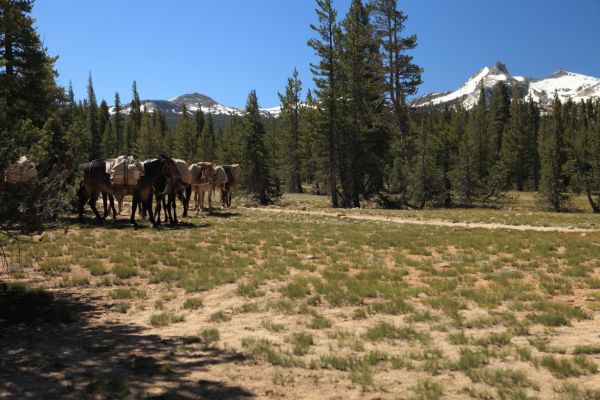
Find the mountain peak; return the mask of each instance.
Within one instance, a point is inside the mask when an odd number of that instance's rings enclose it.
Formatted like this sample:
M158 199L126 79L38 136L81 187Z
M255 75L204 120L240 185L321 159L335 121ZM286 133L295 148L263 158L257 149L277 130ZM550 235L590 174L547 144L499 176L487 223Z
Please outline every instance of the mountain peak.
M176 104L180 105L184 103L187 105L191 104L198 105L206 107L210 107L214 106L218 104L215 100L210 97L197 92L186 94L174 98L170 100L172 102Z
M521 94L525 97L530 97L543 107L547 107L554 97L554 93L558 93L561 101L573 100L575 102L600 99L600 79L594 77L566 71L562 68L547 78L534 78L519 76L511 76L506 65L497 61L492 68L485 67L472 76L457 90L448 92L428 94L415 99L410 103L416 106L459 104L468 109L478 103L480 89L482 83L487 96L492 93L496 84L502 81L509 87L510 91Z
M563 68L564 67L559 67L559 69L554 73L549 77L551 77L556 78L564 76L569 74L570 73Z
M510 76L507 66L503 63L499 61L497 61L494 65L490 71L490 74L495 75L499 75L503 74L508 76L509 74Z

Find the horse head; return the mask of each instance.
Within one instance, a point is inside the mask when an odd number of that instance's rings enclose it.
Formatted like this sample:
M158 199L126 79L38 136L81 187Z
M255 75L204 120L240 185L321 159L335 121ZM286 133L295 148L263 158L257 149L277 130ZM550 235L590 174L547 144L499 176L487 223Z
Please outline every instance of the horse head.
M214 164L210 162L201 162L197 164L201 166L201 171L200 178L201 182L212 182L213 176L213 168Z

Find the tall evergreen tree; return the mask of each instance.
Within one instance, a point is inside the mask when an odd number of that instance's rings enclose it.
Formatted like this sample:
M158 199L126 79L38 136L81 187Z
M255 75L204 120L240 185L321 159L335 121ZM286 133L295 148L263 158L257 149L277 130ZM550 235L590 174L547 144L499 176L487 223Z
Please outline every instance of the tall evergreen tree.
M591 102L579 104L579 123L577 127L577 132L573 140L573 157L572 164L574 185L580 188L585 194L594 213L600 213L600 113L600 102L596 102L596 111L590 106Z
M373 11L375 29L379 36L380 40L388 99L392 106L390 122L392 126L391 149L390 165L389 166L392 189L397 192L403 192L406 185L405 178L408 174L412 157L414 152L414 144L410 134L409 113L409 108L405 101L407 97L416 93L419 86L422 82L421 75L423 70L413 62L413 57L407 53L416 48L417 44L417 35L403 36L407 16L398 9L397 0L373 0L370 5Z
M1 130L14 127L19 121L30 120L36 127L41 128L48 117L55 113L65 92L55 84L56 72L53 67L57 57L49 56L33 26L34 20L31 16L33 1L25 0L2 0L0 4L0 57L1 61L0 76L0 90Z
M316 194L321 194L322 182L326 182L327 170L327 157L321 144L317 130L318 124L318 111L316 103L312 95L312 91L308 90L304 102L300 107L300 113L299 117L301 134L300 149L301 175L306 182L310 182L314 184L314 190Z
M189 161L194 159L196 155L195 151L197 143L194 130L192 118L190 116L184 102L181 107L182 113L177 122L175 129L175 149L174 149L176 157Z
M102 155L102 139L100 129L98 125L98 107L93 84L91 72L90 72L88 77L87 92L88 95L87 100L87 127L91 136L91 142L90 155L91 159L99 159Z
M540 156L541 166L540 187L538 195L542 203L549 206L556 211L560 211L564 206L569 197L565 192L567 187L567 181L564 168L566 160L566 155L563 118L562 113L562 105L556 93L552 104L550 117L543 126L542 133L543 135L540 140Z
M490 142L490 165L499 160L501 156L501 150L503 142L503 135L510 119L510 106L511 102L508 87L503 81L499 81L494 87L489 100L488 121L488 134ZM516 88L513 93L519 98L521 97Z
M157 156L158 151L158 146L153 118L144 105L141 117L141 123L135 147L135 153L136 157L142 160L154 158Z
M265 129L260 114L256 93L254 90L249 93L243 121L245 133L244 148L244 157L245 185L249 195L263 205L269 204L277 200L281 194L276 187L269 167L270 163L268 152L264 141Z
M295 68L292 77L288 78L288 82L285 90L285 94L278 93L281 104L281 114L283 134L285 138L286 148L286 187L289 193L302 193L301 165L300 156L301 151L300 144L300 133L301 99L302 83L298 78L298 72Z
M527 101L526 105L527 115L527 134L528 138L527 143L527 157L530 161L530 170L528 174L530 178L530 188L537 191L539 187L540 169L540 161L538 145L539 141L540 119L540 111L539 107L530 96Z
M113 157L116 150L115 145L116 141L114 137L109 110L107 103L103 100L100 105L98 112L98 130L102 137L101 142L101 156L104 158L109 158Z
M462 203L470 204L475 200L478 195L480 187L479 172L475 161L477 157L477 142L476 131L472 128L466 129L467 121L467 114L461 107L456 111L453 127L456 133L458 149L456 163L454 169L453 178L455 191Z
M113 155L123 154L125 151L125 143L123 122L122 109L119 93L115 91L114 110L113 121L111 129L113 130L113 134L115 141L114 150L115 150Z
M130 109L125 122L125 153L131 153L135 151L135 147L139 130L141 126L142 112L142 108L137 87L137 83L134 79L132 86L132 100L130 104Z
M510 108L510 119L503 137L503 141L501 154L502 160L508 169L510 182L520 191L524 190L528 175L531 170L531 161L528 144L530 137L528 122L529 120L526 106L522 100L517 90L513 90L513 99Z
M197 151L198 155L198 160L215 162L217 157L216 152L216 139L215 135L214 124L212 114L208 113L205 120L203 124L203 129L198 139Z
M64 91L56 85L54 65L56 58L49 56L34 28L35 19L31 17L33 1L27 0L0 0L0 171L4 171L6 167L20 156L25 155L33 162L45 162L51 153L65 154L67 150L63 147L67 140L65 136L59 107L64 101ZM58 218L70 205L64 190L59 190L59 186L41 178L38 182L19 184L8 189L3 181L0 193L0 252L5 255L4 245L8 237L13 241L20 241L22 232L26 234L43 229L45 222L55 222Z
M336 21L337 15L331 0L316 0L317 6L316 11L320 25L309 25L318 37L309 40L308 45L313 48L319 59L319 64L311 64L311 68L317 88L316 92L318 99L320 118L319 131L323 138L323 143L327 154L328 188L333 208L339 206L337 189L338 167L338 151L337 147L338 139L337 113L338 103L337 91L339 68L339 50L337 42L340 35L340 29Z
M481 184L484 182L488 175L491 164L490 149L490 143L488 134L487 113L487 109L485 91L481 81L479 92L480 90L478 102L472 110L471 110L467 126L468 135L475 144L475 151L473 159L473 163L477 176L477 181Z
M383 181L378 178L384 174L384 166L379 157L387 147L385 130L381 129L379 117L382 111L385 100L385 93L384 79L379 50L379 40L370 21L369 14L361 0L353 0L346 16L342 22L343 33L340 37L340 69L343 79L340 83L339 93L342 100L342 120L344 127L339 136L340 151L339 158L339 167L342 192L342 205L346 207L359 207L360 196L367 197L382 188Z
M199 140L199 138L204 128L205 121L205 117L203 112L201 108L199 107L197 111L194 114L194 130L196 138L196 140Z

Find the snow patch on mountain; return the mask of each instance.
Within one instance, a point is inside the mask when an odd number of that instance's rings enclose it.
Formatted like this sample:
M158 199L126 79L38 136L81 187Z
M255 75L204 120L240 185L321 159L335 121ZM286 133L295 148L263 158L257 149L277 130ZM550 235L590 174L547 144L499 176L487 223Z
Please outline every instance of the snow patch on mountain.
M411 102L416 106L427 106L459 103L469 110L478 102L480 95L480 83L482 83L487 96L498 82L503 81L511 88L516 88L522 94L533 99L545 107L549 106L556 93L561 101L565 102L570 99L576 102L591 99L600 99L600 79L576 73L566 71L562 69L546 78L540 79L510 75L505 64L497 62L492 68L484 67L471 77L459 88L455 91L440 93L432 93L419 97Z

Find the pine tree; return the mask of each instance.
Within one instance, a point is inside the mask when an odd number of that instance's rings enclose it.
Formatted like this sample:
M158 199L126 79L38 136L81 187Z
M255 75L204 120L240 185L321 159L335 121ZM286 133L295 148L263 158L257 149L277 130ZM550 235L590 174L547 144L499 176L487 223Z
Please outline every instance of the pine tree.
M1 125L2 129L13 127L20 121L29 120L37 127L41 128L48 118L58 110L59 103L64 95L63 90L56 85L55 80L57 74L53 67L57 58L49 56L33 26L34 20L30 15L32 11L33 1L19 0L2 0L0 4L0 56L1 60L0 77L0 104L2 108Z
M157 156L158 151L158 147L156 139L152 116L148 111L146 106L143 106L143 109L141 117L141 123L135 147L135 156L142 160L154 158Z
M52 153L65 154L66 150L63 146L67 141L59 108L64 101L64 91L56 85L54 65L56 58L49 56L34 28L34 20L31 16L33 1L27 0L0 0L0 171L4 171L7 165L15 161L19 156L27 155L32 162L45 162ZM37 182L14 185L9 189L2 181L0 195L0 253L5 255L7 238L17 242L12 248L18 247L22 235L43 229L45 222L56 222L64 211L70 206L68 196L54 183L49 184L47 180L41 179Z
M156 144L156 154L173 154L172 141L172 130L168 126L165 114L159 109L153 111L153 126Z
M404 193L406 188L406 178L410 171L410 167L414 153L414 142L411 136L409 120L409 108L405 101L407 97L415 94L421 83L422 69L413 62L413 57L407 53L417 47L417 35L403 36L407 16L397 8L397 0L373 0L370 5L373 11L374 26L380 39L388 101L391 103L391 125L393 134L391 138L391 155L389 165L390 185L393 191L399 193Z
M597 111L590 107L591 101L585 103L581 103L577 110L579 115L577 128L575 137L573 139L573 160L571 160L573 172L573 185L581 189L585 194L594 213L600 213L600 113L600 102L597 102L596 107Z
M205 117L203 112L201 108L199 107L197 111L194 114L194 129L196 140L199 140L199 138L204 128L205 121Z
M138 92L136 82L134 79L132 86L132 100L130 104L130 111L125 122L125 153L131 153L135 151L135 147L139 130L141 126L142 110L141 103Z
M526 107L516 89L513 92L513 99L510 108L510 121L504 134L501 155L504 163L507 167L511 183L520 191L524 190L525 185L531 168L530 164L531 160L529 152L528 143L530 139L528 120L529 120Z
M87 129L89 130L91 137L91 142L90 155L91 159L100 159L102 155L101 145L102 141L101 133L98 124L98 107L93 84L91 72L90 72L88 77L87 92L88 95L87 100Z
M317 105L312 95L312 91L308 89L304 102L300 107L300 113L299 117L300 125L300 149L301 175L306 181L314 184L314 190L316 194L320 194L320 182L325 182L327 173L327 156L323 151L323 146L320 145L319 137L317 132L318 120L318 114Z
M368 11L360 0L353 0L347 14L342 23L343 32L340 38L340 69L343 79L340 83L339 96L344 99L341 117L345 126L339 136L340 149L339 156L343 207L359 206L360 196L368 197L383 188L383 180L379 179L384 174L384 163L380 157L387 147L387 133L379 124L385 98L384 78L379 51L379 40L371 23Z
M249 94L243 119L243 123L245 132L244 149L244 157L245 185L248 192L256 201L263 205L269 204L277 200L281 194L275 186L272 174L269 167L270 163L268 152L264 141L265 129L260 114L256 93L253 89Z
M479 99L475 107L471 110L466 130L467 129L470 139L474 141L475 145L475 151L473 159L473 163L477 176L477 181L483 183L488 175L491 164L490 159L490 143L488 134L487 115L487 110L485 92L482 81L480 87Z
M115 139L114 150L113 156L125 153L125 142L123 124L122 110L119 93L115 92L114 109L113 121L112 125L113 135Z
M98 120L98 128L99 132L103 133L106 127L110 122L110 114L108 106L105 100L102 100L102 101L98 109L97 122Z
M177 122L175 129L175 147L174 149L176 157L188 161L194 159L196 155L195 151L197 142L195 135L192 118L190 116L187 110L185 103L182 103L182 113Z
M458 149L456 162L453 175L453 185L458 196L461 201L466 204L471 204L479 195L481 186L480 173L477 162L478 148L478 134L475 125L472 121L472 116L467 117L467 113L461 108L457 110L457 116L454 122L453 127L457 136L457 145Z
M302 193L301 165L300 156L300 118L302 82L298 78L298 72L295 68L292 77L288 78L288 82L285 90L285 94L278 93L281 104L281 115L283 134L286 145L286 186L288 192L293 193Z
M319 36L308 41L309 47L313 48L319 59L319 64L311 64L311 68L317 88L316 92L318 100L320 115L320 123L318 129L324 140L322 142L327 154L328 188L333 208L339 206L337 189L338 169L338 151L337 147L338 139L337 113L338 103L337 91L339 68L339 50L337 42L340 35L340 29L336 21L337 14L332 5L332 0L316 0L317 7L316 11L319 22L318 26L311 24L311 29Z
M142 106L139 95L137 87L137 83L134 79L132 86L132 94L131 109L130 113L132 116L135 127L138 131L140 129L142 121Z
M46 145L48 155L65 155L67 150L67 145L65 135L65 129L57 113L54 115L49 117L44 125L43 130L47 133L49 141Z
M242 163L244 155L244 134L242 121L240 116L235 115L230 115L224 127L221 135L217 137L217 159L220 163L225 164Z
M490 143L490 165L500 159L501 155L501 150L503 142L503 135L508 124L510 116L510 106L511 102L507 85L503 81L499 81L494 87L489 100L488 125L488 132ZM514 89L514 93L519 99L518 89Z
M430 110L425 120L418 129L414 129L416 142L415 153L415 164L412 173L411 185L413 189L413 195L417 208L423 208L429 202L434 202L437 200L441 185L440 177L438 168L435 162L434 151L434 121L436 117L434 110Z
M214 124L212 114L208 113L205 120L203 124L203 129L198 139L197 152L197 156L199 160L205 161L209 161L213 162L217 159L216 150L216 139L215 135Z
M564 169L566 158L566 154L564 132L564 126L562 112L562 105L556 93L551 108L551 114L549 119L545 123L542 130L543 135L540 140L540 157L541 165L540 188L538 195L541 202L549 206L556 211L560 211L568 200L569 196L565 193L566 189L566 177Z
M116 151L115 146L116 141L114 137L114 133L111 124L109 109L107 103L103 100L100 105L98 112L98 129L102 136L101 145L101 154L104 159L113 157Z
M539 187L540 171L540 161L538 145L539 141L540 117L540 109L530 96L527 101L526 105L527 117L527 139L526 143L527 151L527 156L530 166L530 170L528 174L530 182L530 187L535 191L537 191Z

